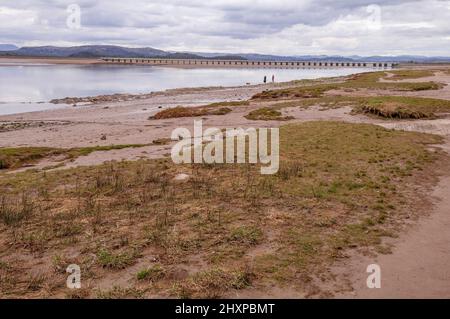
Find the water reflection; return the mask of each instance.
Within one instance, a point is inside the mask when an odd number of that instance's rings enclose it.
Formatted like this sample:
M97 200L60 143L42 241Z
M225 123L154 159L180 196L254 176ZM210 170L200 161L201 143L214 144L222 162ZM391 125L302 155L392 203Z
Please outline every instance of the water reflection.
M90 96L103 94L126 93L148 93L154 91L184 87L223 86L231 86L262 83L264 76L270 81L273 74L277 82L299 79L311 79L323 77L346 75L363 71L362 69L240 69L222 69L218 68L202 69L187 69L141 66L97 65L82 66L76 65L0 65L0 114L16 113L47 109L56 107L46 102L54 98L62 98L68 96Z

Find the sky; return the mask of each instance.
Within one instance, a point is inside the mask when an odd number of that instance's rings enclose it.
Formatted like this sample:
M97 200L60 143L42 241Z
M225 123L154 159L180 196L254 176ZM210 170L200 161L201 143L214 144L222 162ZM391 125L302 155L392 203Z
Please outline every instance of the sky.
M0 43L10 43L18 46L107 44L134 47L152 47L165 50L178 51L232 53L255 53L285 55L409 55L450 56L450 0L252 0L77 0L0 0Z

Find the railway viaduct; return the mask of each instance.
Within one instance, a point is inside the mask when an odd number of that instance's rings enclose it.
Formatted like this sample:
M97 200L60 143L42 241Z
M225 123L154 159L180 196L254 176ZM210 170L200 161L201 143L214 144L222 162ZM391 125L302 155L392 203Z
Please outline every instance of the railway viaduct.
M359 62L321 61L260 61L238 60L226 60L204 59L175 59L153 58L126 58L104 57L100 59L106 63L125 64L141 64L159 66L175 66L198 67L236 67L269 68L391 68L395 66L395 64L391 62L369 62L371 61Z

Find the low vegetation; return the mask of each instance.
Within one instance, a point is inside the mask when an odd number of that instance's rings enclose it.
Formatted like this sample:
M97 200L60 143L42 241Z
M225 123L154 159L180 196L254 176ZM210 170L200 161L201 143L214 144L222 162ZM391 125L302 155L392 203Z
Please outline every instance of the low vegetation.
M344 82L339 83L321 84L271 90L268 90L257 94L252 97L253 100L261 100L287 98L291 99L302 98L318 98L323 96L327 92L333 90L356 90L361 89L395 91L411 91L434 90L442 88L441 84L434 82L400 82L396 81L388 82L378 81L382 78L385 78L388 74L385 72L372 72L368 73L356 74ZM400 78L405 79L410 78L414 78L419 75L411 71L404 71L390 71L394 78L398 74Z
M437 160L445 164L446 155L437 149L431 152L431 145L442 142L438 136L410 132L394 131L371 125L333 122L311 122L282 126L280 130L280 171L275 175L261 175L257 165L175 165L168 159L105 163L99 166L83 167L48 172L30 171L13 174L4 174L0 180L0 297L48 297L65 295L70 298L111 298L176 297L185 298L234 296L236 291L251 287L262 291L286 285L310 294L321 295L313 280L317 276L327 281L327 266L353 249L384 252L383 236L394 236L405 219L414 217L423 200L416 184L432 182ZM83 281L90 286L77 294L67 289L65 268L72 263L80 265ZM191 177L182 183L173 179L181 172ZM41 269L45 276L35 277L35 269ZM127 285L122 287L117 281L118 277ZM99 290L109 284L111 288Z
M430 70L397 70L394 72L389 72L390 75L389 75L383 79L390 80L396 80L394 81L401 80L416 79L424 77L430 77L434 75L434 71Z
M126 144L124 145L113 145L105 146L83 147L67 149L44 147L28 147L6 148L0 148L0 169L10 169L19 168L27 165L31 165L42 159L57 156L61 156L61 161L69 159L74 159L80 156L86 156L93 152L100 151L107 151L128 148L136 148L150 145L148 144Z
M287 116L283 116L281 112L273 108L269 107L264 107L250 112L249 114L245 116L246 119L251 120L259 120L270 121L268 120L284 121L288 120L293 119L293 117Z
M195 117L211 115L223 115L227 114L233 110L230 107L246 105L249 105L250 101L233 101L229 102L223 102L213 103L208 105L196 107L188 107L178 106L174 108L165 109L157 113L149 119L166 119L170 118L191 117Z
M293 107L308 108L315 106L322 110L334 109L344 107L351 107L354 114L361 113L368 114L387 119L433 119L438 118L441 114L450 114L450 101L438 99L415 97L393 96L359 97L343 96L325 96L320 98L289 100L282 102L278 102L264 108L264 112L281 116L280 110ZM251 119L258 119L256 116Z
M431 119L437 117L439 113L450 113L450 101L444 100L425 98L384 96L386 97L377 97L361 99L358 104L360 104L353 109L356 112L367 113L379 116L385 118L410 119L418 119L427 118Z

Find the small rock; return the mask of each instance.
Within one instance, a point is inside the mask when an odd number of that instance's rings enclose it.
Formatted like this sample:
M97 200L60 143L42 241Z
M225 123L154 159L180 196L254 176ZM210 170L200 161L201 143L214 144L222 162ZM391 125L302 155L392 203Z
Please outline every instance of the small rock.
M104 134L101 136L101 140L106 140L107 139L105 134Z

